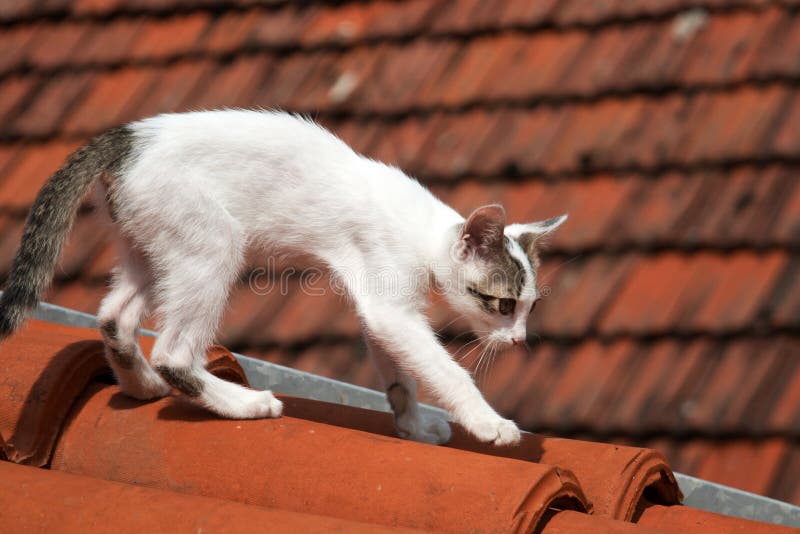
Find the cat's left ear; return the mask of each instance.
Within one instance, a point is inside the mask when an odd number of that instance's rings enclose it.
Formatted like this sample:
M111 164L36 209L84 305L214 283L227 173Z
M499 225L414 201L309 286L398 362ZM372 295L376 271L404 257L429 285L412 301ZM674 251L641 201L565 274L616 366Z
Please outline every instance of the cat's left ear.
M553 217L545 220L524 224L513 224L506 227L505 234L517 240L530 259L533 264L538 265L538 253L536 244L539 239L553 232L568 219L567 213L557 217Z
M500 254L504 245L504 229L506 220L505 211L502 206L495 204L480 207L473 211L462 227L455 251L458 258L463 260L474 255L485 258Z

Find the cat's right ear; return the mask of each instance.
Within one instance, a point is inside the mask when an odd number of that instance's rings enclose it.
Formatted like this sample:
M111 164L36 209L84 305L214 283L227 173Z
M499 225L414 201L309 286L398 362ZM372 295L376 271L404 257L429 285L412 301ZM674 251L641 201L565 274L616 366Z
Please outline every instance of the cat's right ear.
M475 256L486 257L500 253L503 248L504 232L506 217L504 208L497 204L480 207L474 210L462 227L456 249L457 256L462 260Z

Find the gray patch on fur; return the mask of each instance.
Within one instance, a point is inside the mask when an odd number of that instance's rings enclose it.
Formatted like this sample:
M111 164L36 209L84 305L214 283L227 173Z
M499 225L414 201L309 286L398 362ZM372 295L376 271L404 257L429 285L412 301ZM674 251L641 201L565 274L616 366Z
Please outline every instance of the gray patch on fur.
M190 397L198 397L202 394L204 387L202 381L194 374L190 368L184 367L157 366L155 369L164 379L169 385Z
M475 285L474 289L480 293L497 298L508 298L517 299L521 295L526 279L526 274L523 266L518 259L511 255L509 248L510 242L506 237L505 245L501 252L486 259L489 264L487 272ZM476 296L476 297L486 309L486 303ZM491 309L496 309L496 306L491 306Z
M69 156L66 163L47 181L38 194L29 213L20 246L14 258L7 286L0 299L0 339L7 337L20 326L31 309L35 307L49 281L81 201L93 182L105 173L118 176L132 153L134 134L129 127L121 127L99 135Z
M100 324L100 330L106 345L111 363L115 364L122 369L129 370L133 368L136 360L135 347L120 347L119 341L117 324L113 319Z
M101 333L104 338L108 343L116 345L117 343L117 325L114 319L102 322L99 327Z
M535 245L537 237L534 233L522 233L517 240L521 247L528 257L533 267L536 268L539 266L539 257Z
M404 414L408 408L409 391L400 382L395 382L387 388L387 399L394 413L396 418Z
M130 351L132 350L120 349L111 345L107 345L111 360L121 368L126 370L130 370L134 367L136 356Z

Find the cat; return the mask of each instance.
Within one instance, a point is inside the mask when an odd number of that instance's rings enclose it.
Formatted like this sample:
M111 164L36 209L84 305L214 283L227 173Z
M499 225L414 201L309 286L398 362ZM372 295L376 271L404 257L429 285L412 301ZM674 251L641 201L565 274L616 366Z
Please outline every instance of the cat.
M238 419L279 417L283 406L270 391L255 391L220 379L204 370L205 355L221 319L230 290L244 268L247 254L300 253L312 256L344 282L362 324L367 347L381 374L399 437L440 445L450 440L450 428L445 418L422 414L417 403L417 381L421 381L445 409L477 439L503 447L520 441L518 426L489 407L466 370L455 362L439 341L424 315L427 293L435 287L490 349L503 348L526 341L526 321L537 300L537 241L564 223L566 215L538 222L506 225L504 208L495 204L478 207L466 219L400 170L359 155L335 135L306 118L279 111L219 110L158 115L107 131L73 153L42 188L32 206L0 305L0 340L18 329L49 283L66 236L82 200L92 187L120 245L120 264L97 314L108 360L123 392L138 399L160 398L175 389L219 416ZM140 321L149 310L157 311L160 332L148 363L136 342Z

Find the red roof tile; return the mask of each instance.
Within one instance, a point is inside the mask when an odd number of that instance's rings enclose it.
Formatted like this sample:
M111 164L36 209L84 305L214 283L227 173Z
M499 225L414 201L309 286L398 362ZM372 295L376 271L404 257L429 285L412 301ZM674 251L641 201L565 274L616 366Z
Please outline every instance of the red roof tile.
M728 516L686 508L679 506L666 506L654 505L645 508L637 520L636 524L648 527L665 529L669 528L689 533L695 532L700 533L712 531L721 532L761 533L772 532L793 532L792 527L782 527L732 518Z
M485 202L500 200L514 222L570 212L570 220L545 249L539 283L545 297L530 322L533 357L517 351L477 374L492 402L529 428L617 439L659 440L678 451L685 440L707 439L708 452L739 441L784 440L787 459L797 455L800 300L800 190L798 158L798 12L786 2L749 1L511 2L406 2L274 3L154 0L135 5L125 0L17 2L0 7L0 205L0 278L6 277L25 213L41 183L81 141L105 128L160 112L227 106L286 107L314 115L366 155L400 165L464 213ZM358 320L347 304L335 296L313 297L297 292L259 296L240 285L220 338L237 349L372 386L378 383L358 337ZM86 312L96 312L115 254L101 233L89 232L89 208L83 208L48 298ZM773 471L759 490L800 502L798 479ZM464 325L456 321L441 332L449 347L462 356ZM431 313L437 330L454 318L439 306ZM721 481L742 484L749 469L740 477L720 471ZM747 448L731 447L731 458L747 458ZM700 469L700 460L681 464L686 471ZM740 466L758 464L753 454Z
M437 447L394 439L391 414L294 398L284 398L286 413L278 420L244 421L221 420L174 397L146 403L125 397L114 387L90 381L106 371L102 345L95 331L33 321L4 344L7 380L1 385L8 390L0 404L0 442L4 458L39 465L49 461L51 469L85 478L0 465L8 480L24 480L23 491L42 486L35 500L14 508L22 512L15 525L46 520L32 511L52 500L68 515L73 503L60 497L76 484L85 489L81 494L99 506L102 500L129 497L115 515L123 518L136 500L159 495L159 503L172 502L192 518L211 520L230 511L249 517L257 512L230 505L234 502L276 509L276 521L301 520L287 511L383 525L453 531L478 528L487 531L521 531L591 524L591 517L563 516L547 527L560 510L585 510L590 497L594 516L601 518L594 531L627 529L609 519L630 520L646 526L671 517L688 525L693 518L714 525L779 532L777 527L718 516L675 506L680 496L670 469L660 454L652 450L528 435L518 447L497 448L477 443L457 426L450 447ZM241 367L223 347L211 347L209 370L226 380L247 384ZM207 509L189 496L224 500ZM269 448L270 455L253 454L252 444L257 441ZM153 520L162 510L158 505L138 520ZM312 517L309 524L337 524L333 521ZM144 351L152 350L152 339L143 339ZM126 483L115 486L104 480Z
M135 113L136 105L156 79L156 72L149 68L124 68L99 77L94 83L92 88L74 109L63 126L65 133L83 135L94 133L119 123Z
M60 440L52 465L53 469L124 482L145 481L147 485L199 495L392 526L403 526L459 532L466 528L519 528L524 531L538 522L549 503L566 497L583 500L578 486L569 472L533 463L489 457L386 438L376 440L371 434L334 428L289 417L274 421L225 421L210 419L196 410L166 400L145 405L123 398L112 388L91 387ZM251 455L254 439L272 451L267 455ZM110 404L131 409L116 410L113 417L102 417ZM251 473L233 485L229 483L231 473ZM473 498L491 491L497 496L493 501ZM86 424L93 426L100 416L100 425L87 435ZM226 435L223 449L214 444L220 435ZM348 490L343 492L342 478L348 479ZM265 477L287 483L269 483ZM112 440L118 447L107 447ZM462 507L469 500L470 508Z
M145 27L143 31L138 34L134 46L130 49L128 59L139 60L174 56L191 52L209 23L209 15L201 12L183 16L179 16L159 21L153 21Z
M276 531L333 532L401 532L407 529L390 528L306 514L249 506L219 499L192 496L129 484L122 484L60 472L15 465L9 462L0 462L0 504L4 510L4 526L13 530L33 532L83 533L88 528L127 533L170 531L192 533L200 531L249 531L256 525L267 525ZM581 521L576 517L572 521Z
M4 436L3 451L5 457L14 462L41 466L48 462L63 423L76 398L92 380L109 373L100 336L96 330L64 326L33 320L24 326L22 331L3 344L3 376L9 377L0 384L4 401L0 406L0 435ZM213 347L209 353L209 370L227 378L246 383L243 372L229 352ZM152 349L152 339L145 339L144 350Z

